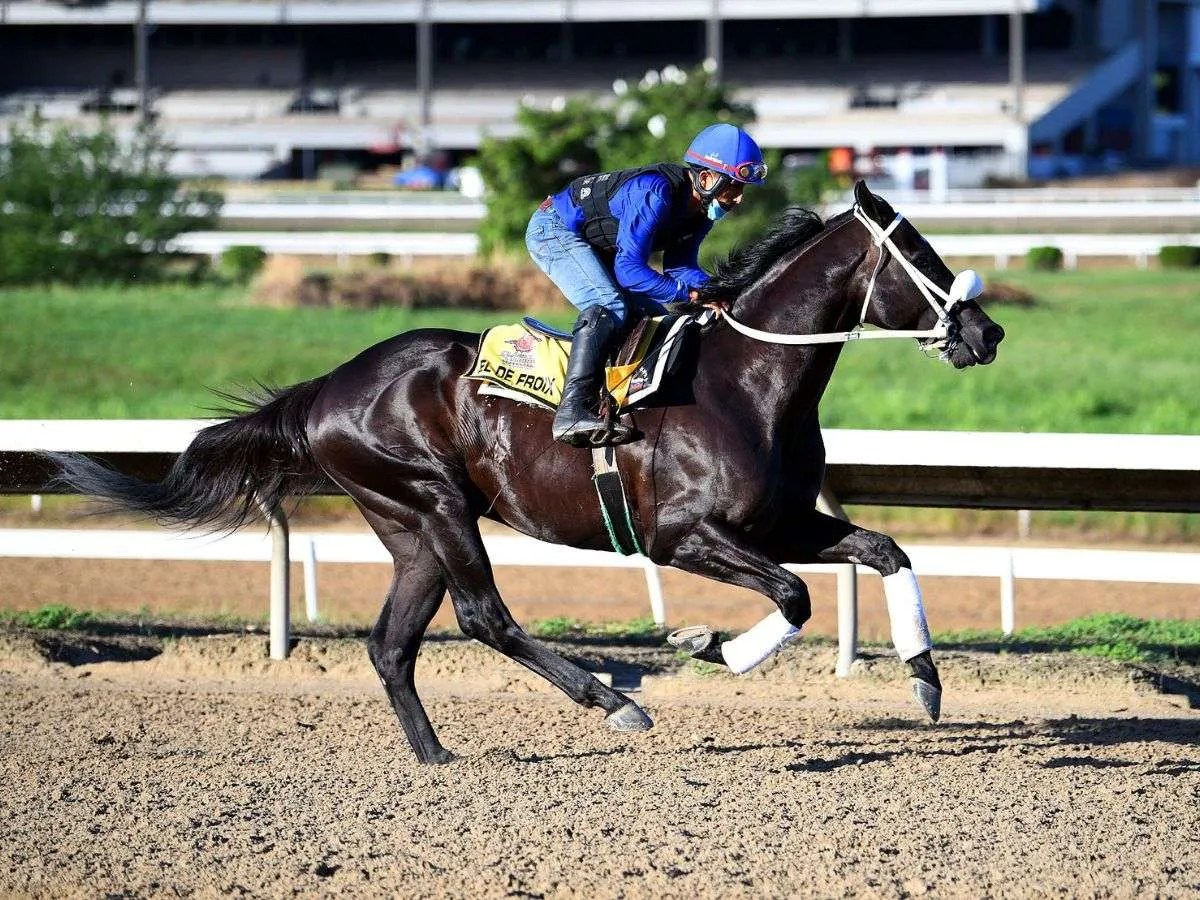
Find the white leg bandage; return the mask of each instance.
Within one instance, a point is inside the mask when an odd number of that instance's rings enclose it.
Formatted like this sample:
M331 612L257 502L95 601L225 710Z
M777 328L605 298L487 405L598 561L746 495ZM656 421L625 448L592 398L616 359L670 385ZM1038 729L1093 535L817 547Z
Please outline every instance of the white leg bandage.
M931 642L920 590L914 573L909 568L902 568L897 573L882 578L890 620L893 642L901 660L906 661L932 648Z
M731 671L740 675L751 670L779 650L800 633L799 629L787 622L781 613L777 611L762 620L739 637L721 644L722 657Z

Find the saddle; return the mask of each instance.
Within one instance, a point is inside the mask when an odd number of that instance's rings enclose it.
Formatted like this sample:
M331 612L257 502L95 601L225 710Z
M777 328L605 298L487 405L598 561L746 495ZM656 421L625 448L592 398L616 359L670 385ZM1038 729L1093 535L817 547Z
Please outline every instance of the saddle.
M615 412L685 402L691 398L684 390L694 373L700 326L694 315L684 313L638 319L632 326L606 370L606 388ZM481 381L480 394L508 398L554 410L561 399L572 336L527 316L521 322L493 327L482 333L475 363L463 377Z

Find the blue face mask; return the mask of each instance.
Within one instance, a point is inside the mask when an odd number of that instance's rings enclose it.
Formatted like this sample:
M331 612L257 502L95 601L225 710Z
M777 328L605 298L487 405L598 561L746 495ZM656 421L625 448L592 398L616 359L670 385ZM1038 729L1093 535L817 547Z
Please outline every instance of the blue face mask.
M719 201L715 200L710 201L707 207L707 218L714 222L718 221L726 215L726 209L720 205Z

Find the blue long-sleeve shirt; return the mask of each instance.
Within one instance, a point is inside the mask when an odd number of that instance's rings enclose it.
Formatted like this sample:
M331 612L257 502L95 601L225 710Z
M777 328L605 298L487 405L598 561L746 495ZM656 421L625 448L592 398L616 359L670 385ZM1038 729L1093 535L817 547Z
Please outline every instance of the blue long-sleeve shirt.
M712 228L712 222L698 216L694 231L688 240L665 247L661 274L648 265L648 261L653 252L654 236L659 227L674 225L684 218L696 215L690 208L672 209L672 190L667 180L657 173L649 172L636 176L620 186L609 200L609 208L619 223L612 269L618 285L627 291L663 303L687 300L689 291L703 285L710 277L698 265L699 246ZM571 201L569 189L553 196L554 208L567 226L578 234L584 222L584 213Z

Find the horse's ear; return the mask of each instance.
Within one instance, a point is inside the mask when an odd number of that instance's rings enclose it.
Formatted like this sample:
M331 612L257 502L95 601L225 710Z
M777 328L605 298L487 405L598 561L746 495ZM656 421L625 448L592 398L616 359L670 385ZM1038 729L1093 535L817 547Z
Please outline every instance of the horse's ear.
M856 203L872 220L882 224L888 224L895 216L895 211L885 199L873 194L868 188L864 180L858 180L855 185L854 192Z
M861 179L855 182L854 191L855 202L869 214L874 208L874 196L867 187L865 181Z

